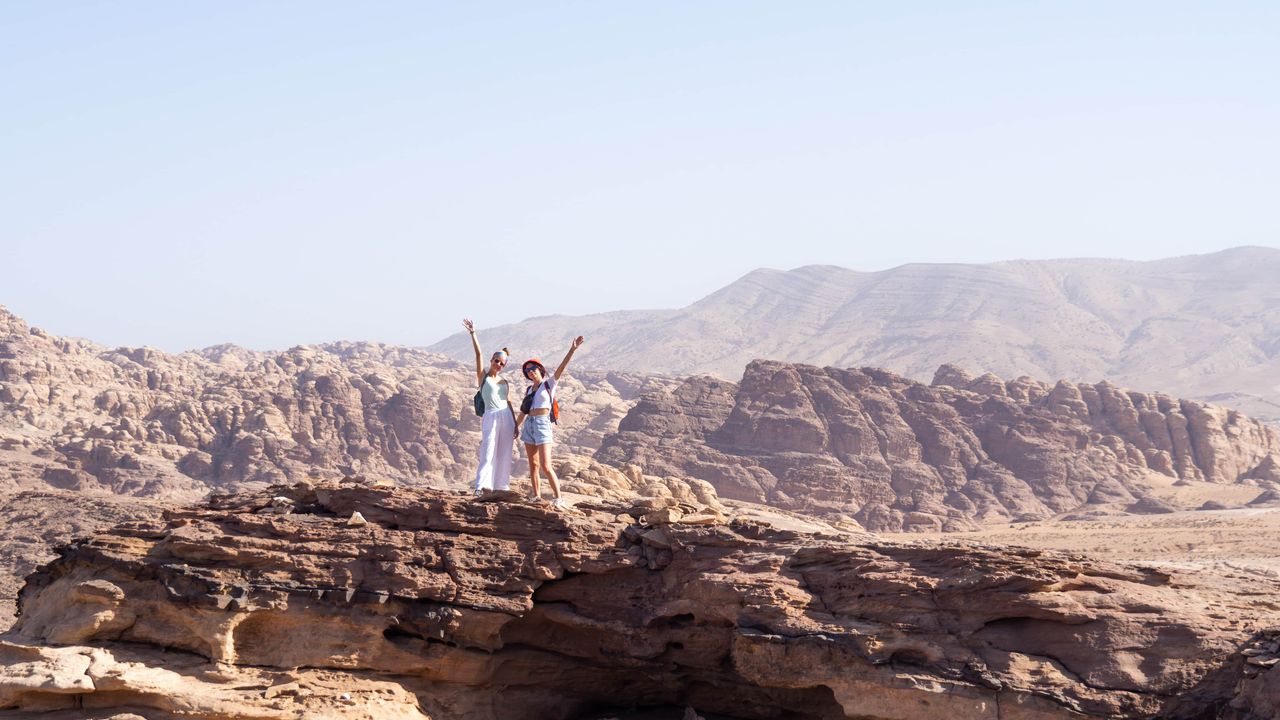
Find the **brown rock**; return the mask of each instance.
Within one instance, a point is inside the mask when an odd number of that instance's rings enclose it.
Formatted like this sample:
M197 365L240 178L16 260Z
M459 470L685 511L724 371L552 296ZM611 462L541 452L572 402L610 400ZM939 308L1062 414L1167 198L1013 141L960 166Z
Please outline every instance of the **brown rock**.
M131 520L144 521L159 518L165 506L150 502L129 498L58 491L24 491L6 497L0 496L0 568L0 632L8 628L13 618L13 603L22 579L37 567L55 557L53 548L81 537L86 537L105 528Z
M668 532L661 528L656 528L642 533L640 539L645 544L660 549L670 549L672 546L672 542Z
M1280 506L1280 489L1274 488L1268 488L1247 504L1251 507L1275 507Z
M708 525L719 524L725 522L725 517L721 515L708 513L693 513L695 514L686 515L680 518L678 522L687 525Z
M1162 514L1175 512L1178 508L1169 502L1150 495L1142 495L1137 501L1126 508L1128 512L1139 514Z
M671 507L654 510L646 514L644 520L648 524L657 525L678 522L683 518L684 514L679 508Z
M1271 646L1225 614L1204 612L1205 603L1240 604L1194 577L1031 550L998 550L975 545L886 542L863 536L812 533L749 521L700 528L671 523L630 540L622 504L582 503L574 515L524 503L471 501L455 494L337 484L215 498L203 507L171 511L162 521L129 525L61 550L59 558L29 577L20 597L22 617L0 648L0 708L120 707L207 720L230 717L432 717L477 720L572 717L588 706L604 716L639 704L677 716L687 706L714 718L905 718L926 707L931 717L1016 718L1203 716L1236 700L1255 718L1268 707L1270 668L1249 666L1237 649ZM288 515L256 513L276 495L290 495L298 511ZM1256 604L1250 622L1269 623L1280 617L1273 605ZM357 511L369 520L367 528L347 529L341 520ZM1280 588L1260 577L1257 590L1268 596Z
M1147 492L1153 471L1186 482L1238 483L1268 474L1280 445L1280 432L1232 411L1157 395L1129 392L1106 383L1077 385L1063 381L1052 387L1025 379L1005 385L987 377L965 383L953 370L939 369L941 381L929 387L877 369L844 370L756 360L748 368L739 386L708 378L690 378L673 390L643 396L596 454L602 463L635 466L634 474L699 478L713 485L721 497L829 517L848 516L871 531L965 530L988 522L1039 519L1108 505L1144 513L1171 508ZM648 484L642 493L671 492Z

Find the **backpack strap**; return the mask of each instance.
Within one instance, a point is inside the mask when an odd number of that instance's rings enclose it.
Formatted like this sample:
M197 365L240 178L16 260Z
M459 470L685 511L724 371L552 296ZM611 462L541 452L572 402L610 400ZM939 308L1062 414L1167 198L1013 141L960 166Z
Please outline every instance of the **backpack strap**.
M526 390L526 395L535 395L548 382L544 381L535 386L531 386ZM547 388L548 396L551 403L555 403L554 388L548 385Z

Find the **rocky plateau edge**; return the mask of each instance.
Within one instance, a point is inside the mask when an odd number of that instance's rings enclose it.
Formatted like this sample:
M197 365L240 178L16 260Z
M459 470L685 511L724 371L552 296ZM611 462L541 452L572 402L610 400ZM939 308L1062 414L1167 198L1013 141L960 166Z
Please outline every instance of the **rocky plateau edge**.
M129 711L153 719L361 717L467 720L621 717L636 710L703 713L707 718L945 718L1018 720L1091 717L1264 718L1276 708L1278 687L1275 584L1229 587L1159 568L1115 565L1057 553L940 542L890 542L813 523L803 527L732 517L667 496L624 502L587 498L565 513L500 494L482 502L438 491L305 482L264 492L217 496L200 506L170 510L160 520L133 522L61 549L58 558L29 577L19 597L19 623L0 640L0 706L14 716L61 712L96 718Z

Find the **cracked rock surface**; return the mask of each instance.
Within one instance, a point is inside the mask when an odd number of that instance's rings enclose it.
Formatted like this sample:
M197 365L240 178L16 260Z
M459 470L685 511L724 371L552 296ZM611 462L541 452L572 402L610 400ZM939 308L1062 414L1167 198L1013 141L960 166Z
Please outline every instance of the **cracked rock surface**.
M1260 580L1246 592L1181 574L1054 553L932 541L891 542L813 525L802 531L755 517L689 524L653 505L590 498L563 512L501 494L479 501L439 491L302 483L258 493L218 496L200 506L168 511L162 520L128 523L68 548L29 578L19 597L20 618L0 643L0 711L17 717L55 711L103 718L128 711L149 718L259 718L356 717L485 720L703 715L708 718L962 718L1019 719L1101 717L1261 718L1276 705L1272 637L1261 630L1277 623L1276 584ZM367 524L346 525L357 511Z

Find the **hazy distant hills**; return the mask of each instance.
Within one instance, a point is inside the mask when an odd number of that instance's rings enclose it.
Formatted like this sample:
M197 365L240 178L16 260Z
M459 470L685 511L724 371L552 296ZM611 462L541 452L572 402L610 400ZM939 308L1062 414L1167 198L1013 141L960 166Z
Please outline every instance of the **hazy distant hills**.
M879 272L860 272L832 266L808 266L789 271L759 269L683 309L627 311L575 317L554 315L481 331L486 348L507 345L521 358L532 351L555 359L574 333L590 337L575 363L602 368L666 372L681 375L707 373L737 380L750 359L765 358L836 367L878 366L927 381L941 363L955 363L975 373L1095 381L1106 378L1129 387L1212 400L1270 420L1280 419L1280 249L1245 246L1212 254L1143 262L1097 259L1004 262L983 265L913 264ZM459 333L430 348L463 360L471 352L465 336Z

